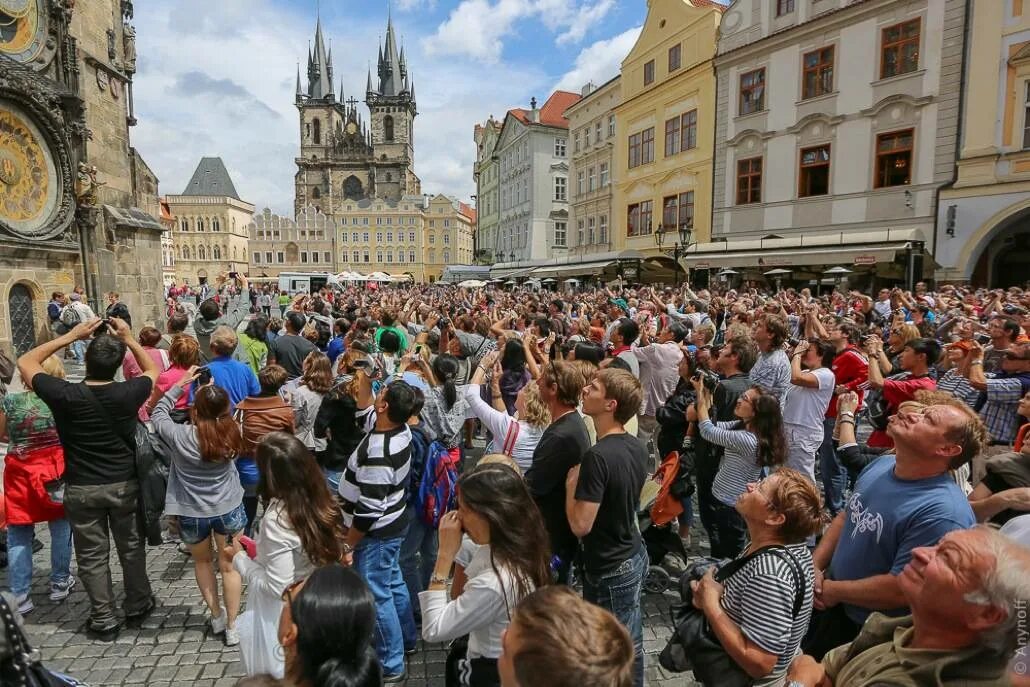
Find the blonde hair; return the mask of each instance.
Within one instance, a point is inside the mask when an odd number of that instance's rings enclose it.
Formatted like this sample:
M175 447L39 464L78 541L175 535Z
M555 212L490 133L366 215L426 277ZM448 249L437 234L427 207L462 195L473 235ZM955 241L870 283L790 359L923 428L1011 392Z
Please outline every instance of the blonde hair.
M532 427L543 428L547 427L551 422L550 408L543 401L540 395L538 384L530 383L521 389L524 394L525 410L526 408L525 417L519 417Z
M63 361L55 355L51 355L43 361L41 366L44 372L49 375L61 379L66 379L66 373Z
M484 455L478 462L476 466L492 464L502 464L514 470L517 474L522 475L521 469L515 460L506 454L496 453Z
M238 339L233 329L225 325L219 325L215 329L210 338L210 347L212 351L220 355L231 355L235 350L238 343Z
M903 346L913 340L921 337L921 333L916 325L909 323L900 325L896 328L898 331L898 336Z

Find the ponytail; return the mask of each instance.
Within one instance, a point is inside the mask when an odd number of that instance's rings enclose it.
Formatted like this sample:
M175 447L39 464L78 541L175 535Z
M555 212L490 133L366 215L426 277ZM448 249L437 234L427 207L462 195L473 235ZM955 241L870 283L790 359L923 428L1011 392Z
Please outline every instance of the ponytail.
M452 408L457 401L457 390L455 380L460 367L457 360L454 356L447 354L441 354L433 361L432 368L433 373L437 380L443 387L443 393L446 406L448 411Z
M313 687L379 687L382 683L381 670L375 649L370 645L365 645L362 651L348 660L337 657L329 658L319 666L312 682Z

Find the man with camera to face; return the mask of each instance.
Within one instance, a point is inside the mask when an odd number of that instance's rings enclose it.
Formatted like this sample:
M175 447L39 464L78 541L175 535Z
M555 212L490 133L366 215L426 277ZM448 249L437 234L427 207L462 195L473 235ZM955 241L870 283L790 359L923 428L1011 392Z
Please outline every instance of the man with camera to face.
M713 390L713 403L710 413L714 422L735 420L734 410L738 397L750 387L751 383L748 375L758 356L757 347L748 337L738 336L729 339L720 349L712 365L716 373L698 373L705 375L705 384ZM718 533L715 527L715 506L712 487L724 449L697 437L695 444L695 464L700 519L710 539L712 551L721 550Z

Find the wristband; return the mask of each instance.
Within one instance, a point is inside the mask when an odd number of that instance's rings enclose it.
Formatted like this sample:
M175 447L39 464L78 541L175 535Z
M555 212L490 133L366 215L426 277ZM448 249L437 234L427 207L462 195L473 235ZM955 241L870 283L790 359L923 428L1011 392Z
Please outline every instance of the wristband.
M970 362L970 365L983 365L985 361L981 360L974 360Z
M436 584L440 584L446 586L448 582L448 579L439 576L434 573L431 577L429 584L431 585Z

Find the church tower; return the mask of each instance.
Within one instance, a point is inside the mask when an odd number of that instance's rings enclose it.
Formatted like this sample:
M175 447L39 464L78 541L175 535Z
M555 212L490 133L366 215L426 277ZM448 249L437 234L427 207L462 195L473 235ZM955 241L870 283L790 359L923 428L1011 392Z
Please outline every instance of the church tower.
M374 83L371 69L368 74L366 92L366 103L370 109L372 141L374 151L377 197L395 200L403 196L421 195L420 182L414 171L414 149L413 124L417 111L414 84L407 68L403 46L399 52L391 17L389 17L384 45L380 46L377 67L377 78Z

